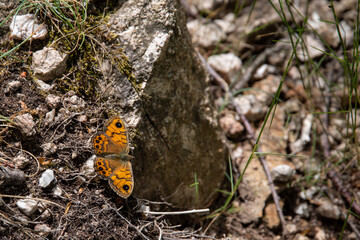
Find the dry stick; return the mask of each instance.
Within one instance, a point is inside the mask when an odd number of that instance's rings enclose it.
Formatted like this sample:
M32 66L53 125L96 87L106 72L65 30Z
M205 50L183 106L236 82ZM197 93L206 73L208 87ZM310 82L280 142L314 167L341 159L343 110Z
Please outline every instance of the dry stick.
M227 83L212 67L208 64L207 63L203 56L198 52L197 53L197 54L202 63L204 64L210 75L214 77L215 80L225 92L226 93L230 92L229 91L229 87Z
M236 82L233 88L236 90L242 88L250 79L252 75L259 66L265 61L267 57L274 52L278 51L282 45L278 44L273 47L267 49L261 54L258 57L254 62L249 68L246 75L243 77L241 82ZM279 202L279 198L275 189L273 181L268 167L264 156L260 156L260 161L263 167L268 179L273 198L281 223L283 231L283 235L286 235L286 227L285 229L286 222L281 208ZM213 68L209 66L201 54L197 53L200 59L206 67L210 75L212 75L225 92L226 99L229 94L229 88L225 80L221 78ZM237 103L233 102L234 107L235 106L236 110L242 119L246 129L251 136L252 140L255 141L255 136L250 124L245 117L241 112ZM213 221L207 226L205 233L209 228ZM259 146L258 151L261 151L261 148ZM212 220L216 220L219 215L214 219Z
M238 90L244 87L249 81L254 72L256 71L261 64L263 64L268 56L277 52L282 48L284 48L283 44L278 43L273 46L274 47L268 48L266 48L266 50L259 54L257 58L251 64L247 69L245 74L244 75L239 77L232 87L232 90Z
M142 212L145 214L160 215L180 215L184 214L201 213L208 213L211 211L208 208L206 209L196 209L184 211L180 211L166 212L158 212L150 211L146 211Z
M286 222L281 208L279 202L279 197L275 189L275 186L266 161L265 157L261 155L260 157L259 155L259 159L263 167L269 182L269 184L272 195L276 208L282 227L283 232L283 236L286 235L286 230L285 225L286 227ZM242 114L240 109L237 103L233 102L237 112L242 120L244 124L245 128L250 136L250 137L254 144L255 140L256 141L255 137L254 132L250 124L247 120L245 116ZM258 152L261 152L261 148L259 145L258 150Z
M150 240L149 238L144 235L141 231L128 220L119 213L117 209L114 208L109 205L108 205L110 209L114 210L118 216L124 220L128 225L135 229L138 233L143 239Z
M162 238L162 234L163 236L162 231L162 229L160 227L157 223L155 219L154 221L154 225L157 229L158 227L159 233L159 235L158 240L161 240Z
M55 205L61 208L65 209L65 207L61 205L51 201L44 199L29 197L13 195L0 194L0 197L14 198L25 199L29 199L37 201L44 202L46 203Z

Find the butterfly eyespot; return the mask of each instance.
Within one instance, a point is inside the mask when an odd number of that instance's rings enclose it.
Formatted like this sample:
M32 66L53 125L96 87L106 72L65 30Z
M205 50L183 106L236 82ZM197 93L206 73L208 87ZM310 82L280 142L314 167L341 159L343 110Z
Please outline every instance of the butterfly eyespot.
M96 143L100 143L100 142L97 138L95 141Z
M98 141L101 141L102 139L103 138L99 136L98 139Z
M128 191L130 187L128 185L124 185L123 188L125 191Z
M118 128L122 128L123 126L120 122L116 122L115 126Z
M105 175L108 173L106 171L102 171L102 174Z

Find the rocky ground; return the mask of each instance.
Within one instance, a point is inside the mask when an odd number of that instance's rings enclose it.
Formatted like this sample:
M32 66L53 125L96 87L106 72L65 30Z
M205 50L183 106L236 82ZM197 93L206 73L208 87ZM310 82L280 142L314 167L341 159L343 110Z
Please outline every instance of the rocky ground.
M2 123L0 127L0 235L5 239L157 239L340 239L359 239L360 158L357 145L358 141L357 84L357 55L353 54L357 46L358 33L354 35L359 11L355 0L327 1L293 1L290 6L273 1L183 0L182 4L188 18L187 27L200 60L209 73L212 95L229 151L227 182L218 198L210 207L212 215L144 215L144 208L148 200L131 197L126 201L116 196L107 185L97 179L92 167L89 139L104 122L98 114L111 115L96 92L93 82L103 73L87 67L93 63L91 58L78 54L69 59L57 51L46 49L38 56L32 53L46 45L42 32L43 26L37 25L39 39L18 48L9 55L1 57L0 82L0 115ZM10 18L0 28L2 53L10 50L21 42L14 33L10 35ZM44 73L42 67L47 64L41 61L44 55L50 55L58 67L55 71ZM0 4L2 21L19 3L10 1ZM168 203L153 203L160 209ZM107 41L115 41L109 36L103 36ZM339 28L335 23L334 12Z

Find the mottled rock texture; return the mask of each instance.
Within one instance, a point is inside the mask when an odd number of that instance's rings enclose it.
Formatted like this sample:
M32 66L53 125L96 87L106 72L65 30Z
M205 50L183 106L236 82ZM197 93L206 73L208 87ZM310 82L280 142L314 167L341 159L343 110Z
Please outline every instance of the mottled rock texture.
M127 78L111 68L107 68L106 78L99 80L99 92L108 99L105 105L120 115L127 123L130 134L130 141L133 148L131 152L136 158L132 160L135 183L133 195L136 197L156 201L162 200L169 202L178 207L201 207L209 203L224 180L227 154L222 138L215 109L210 98L208 78L191 44L191 40L186 27L186 18L179 2L170 0L157 1L137 0L130 0L123 4L111 18L109 22L110 29L119 37L121 45L133 68L137 86L140 91L136 91ZM198 181L198 196L194 186L189 186L195 182L195 173Z

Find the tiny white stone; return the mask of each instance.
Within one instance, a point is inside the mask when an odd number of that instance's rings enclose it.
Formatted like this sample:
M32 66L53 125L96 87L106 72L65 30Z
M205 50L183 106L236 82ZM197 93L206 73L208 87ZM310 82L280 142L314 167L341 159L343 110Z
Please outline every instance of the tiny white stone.
M45 126L49 125L50 124L54 121L55 117L55 109L52 109L52 110L46 113L44 121Z
M47 188L56 183L56 179L53 170L49 169L47 169L41 176L41 178L39 180L39 187L43 188Z
M53 195L56 196L60 197L62 194L62 190L59 186L55 186L52 191Z
M18 200L16 203L20 211L26 215L29 216L35 212L38 208L38 202L34 200L30 199L20 199L22 200Z
M295 173L295 170L291 167L290 166L285 164L282 164L275 167L271 170L271 174L273 178L274 181L279 181L286 182L291 180Z
M306 217L306 218L310 216L309 209L309 207L307 203L302 203L300 204L296 207L294 211L295 211L296 214L301 216L302 217Z

